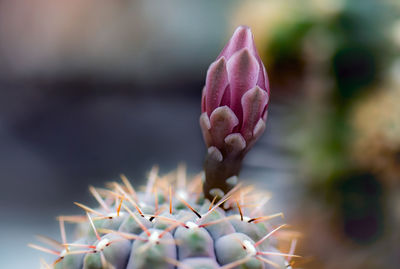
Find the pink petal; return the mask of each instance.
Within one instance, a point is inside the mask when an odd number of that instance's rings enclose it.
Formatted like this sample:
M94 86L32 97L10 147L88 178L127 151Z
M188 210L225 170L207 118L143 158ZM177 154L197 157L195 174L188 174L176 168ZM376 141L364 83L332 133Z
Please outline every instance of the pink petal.
M242 116L241 99L244 93L255 86L257 81L260 67L255 57L251 55L248 49L242 49L234 54L227 62L227 68L230 87L231 101L230 106L235 113L241 122Z
M209 68L207 72L206 82L205 103L205 108L209 117L213 110L219 106L220 106L221 100L224 94L224 92L228 84L228 76L226 68L226 62L224 56L218 60L212 63Z
M243 123L241 127L241 132L244 137L247 141L253 137L253 132L256 125L261 118L264 109L268 103L269 98L268 93L256 86L244 94L241 100L241 102L243 109Z
M246 26L239 26L235 31L233 35L230 40L217 58L224 57L228 60L236 52L246 47L250 52L257 60L260 66L259 74L257 84L259 87L265 90L269 93L269 86L268 77L264 66L255 45L253 35L250 28Z
M253 36L250 28L246 26L239 26L235 31L231 38L220 54L217 58L224 57L229 60L230 57L236 52L244 48L245 48L249 49L251 54L256 55L257 55L256 49L254 43Z
M262 119L266 122L267 121L268 113L268 105L269 105L268 103L264 109L262 116Z
M230 95L230 88L228 84L225 90L224 93L224 94L222 98L220 106L230 106L230 100L231 102L230 97L231 93Z
M267 73L265 68L261 60L257 54L257 57L256 57L259 63L262 68L260 68L260 71L257 83L257 87L258 85L260 88L265 90L269 95L270 93L269 82Z
M210 123L211 127L210 131L211 135L214 145L219 148L223 147L224 139L227 135L231 133L235 126L239 125L239 122L236 116L230 108L226 106L222 106L224 107L219 107L212 112L210 119Z

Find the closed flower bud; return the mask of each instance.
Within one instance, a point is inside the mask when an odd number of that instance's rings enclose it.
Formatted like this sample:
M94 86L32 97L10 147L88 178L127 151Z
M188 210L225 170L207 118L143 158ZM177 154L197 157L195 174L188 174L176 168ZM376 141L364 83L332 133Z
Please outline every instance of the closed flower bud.
M250 28L241 25L236 30L230 40L217 58L210 66L208 70L202 96L202 113L200 117L200 124L205 142L208 148L208 153L205 164L206 178L206 185L217 187L216 180L221 181L235 175L239 172L243 157L264 131L269 99L269 85L266 71L256 49ZM231 187L221 186L222 191L226 192ZM210 176L214 182L210 183Z
M231 153L237 154L248 150L259 137L262 133L265 127L265 123L269 98L269 87L267 75L263 64L256 50L252 34L250 28L243 26L239 26L228 43L217 58L210 66L207 73L206 84L203 91L202 102L202 114L200 118L200 123L207 147L215 146L225 156Z

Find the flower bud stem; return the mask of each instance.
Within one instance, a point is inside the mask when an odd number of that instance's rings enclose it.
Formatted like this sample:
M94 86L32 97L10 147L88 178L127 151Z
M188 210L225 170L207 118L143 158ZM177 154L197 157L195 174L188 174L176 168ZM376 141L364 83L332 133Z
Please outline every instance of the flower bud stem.
M239 175L244 154L236 157L237 158L227 158L220 161L214 158L211 154L207 154L204 164L205 178L203 186L203 190L205 197L211 201L217 196L216 200L219 200L225 194L235 187L236 183L229 180L228 179Z

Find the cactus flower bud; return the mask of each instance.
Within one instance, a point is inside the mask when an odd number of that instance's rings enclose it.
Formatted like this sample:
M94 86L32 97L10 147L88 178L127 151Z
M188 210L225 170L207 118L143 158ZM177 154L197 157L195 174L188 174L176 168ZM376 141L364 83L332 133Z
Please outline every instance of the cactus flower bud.
M200 117L200 124L205 142L208 148L208 153L205 164L206 179L205 186L206 193L213 189L219 189L226 193L231 187L225 181L239 172L243 157L264 131L269 97L269 85L266 71L256 49L250 28L241 25L235 31L232 37L215 61L211 64L207 72L206 81L202 96L202 113Z

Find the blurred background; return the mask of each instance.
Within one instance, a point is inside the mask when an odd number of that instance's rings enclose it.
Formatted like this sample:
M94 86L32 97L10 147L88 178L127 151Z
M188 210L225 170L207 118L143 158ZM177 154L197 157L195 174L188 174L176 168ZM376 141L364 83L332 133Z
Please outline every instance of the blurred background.
M137 185L141 184L153 164L158 164L163 174L175 168L179 162L186 162L190 174L200 172L205 151L198 124L201 91L208 66L216 57L238 25L245 24L252 28L257 46L269 74L271 86L270 112L266 132L245 160L242 176L270 190L274 196L269 206L285 212L285 221L303 234L297 253L305 257L297 266L303 268L395 268L400 262L400 84L400 2L396 0L268 0L252 1L176 0L172 1L152 0L6 0L0 2L0 204L0 268L38 268L41 254L25 245L38 233L59 237L56 216L80 213L73 201L95 205L86 188L89 184L100 186L124 173Z

